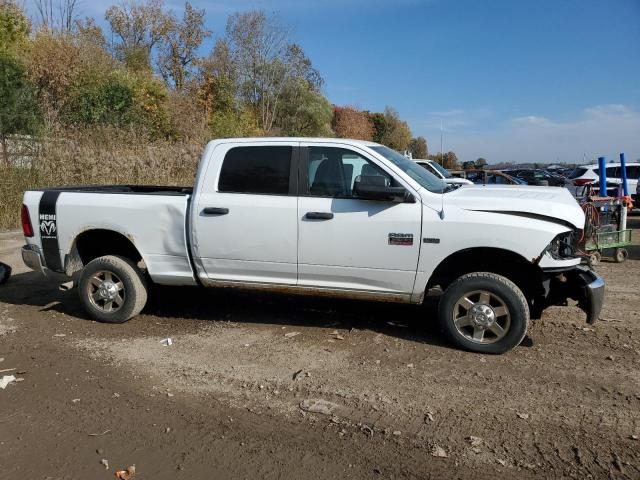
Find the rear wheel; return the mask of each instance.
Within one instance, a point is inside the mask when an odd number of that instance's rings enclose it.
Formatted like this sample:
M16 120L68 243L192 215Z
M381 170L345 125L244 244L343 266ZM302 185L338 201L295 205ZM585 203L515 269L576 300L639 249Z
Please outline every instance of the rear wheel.
M438 314L441 327L446 336L456 345L467 350L484 353L503 353L520 344L526 333L530 316L528 304L521 290L512 282L503 276L486 272L477 272L461 276L446 289L440 301Z
M80 276L78 288L81 301L85 309L90 316L98 321L110 323L123 323L140 313L147 300L147 288L146 281L141 270L129 259L118 256L104 256L93 260L85 266Z

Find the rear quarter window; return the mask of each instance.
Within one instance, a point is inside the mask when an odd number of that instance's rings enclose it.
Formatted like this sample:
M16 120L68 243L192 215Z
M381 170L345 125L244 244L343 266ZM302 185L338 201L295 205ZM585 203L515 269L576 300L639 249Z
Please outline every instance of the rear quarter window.
M292 146L248 146L246 147L235 147L230 149L225 156L222 165L218 185L218 192L258 194L289 195L289 188L292 150Z

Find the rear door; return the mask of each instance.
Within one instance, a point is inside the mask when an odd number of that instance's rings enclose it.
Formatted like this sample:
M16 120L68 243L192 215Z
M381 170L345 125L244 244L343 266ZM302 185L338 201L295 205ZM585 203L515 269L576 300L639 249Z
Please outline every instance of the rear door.
M297 280L297 160L297 143L281 142L266 142L249 145L240 143L221 143L215 148L202 184L196 208L194 246L195 260L205 272L203 279L219 282L295 285Z
M352 192L355 179L360 175L386 175L395 186L401 185L392 175L361 151L339 145L303 143L300 156L300 195L298 209L299 224L298 269L299 285L344 290L351 290L395 294L412 294L420 249L422 208L419 201L412 203L395 203L391 201L374 201L355 198Z

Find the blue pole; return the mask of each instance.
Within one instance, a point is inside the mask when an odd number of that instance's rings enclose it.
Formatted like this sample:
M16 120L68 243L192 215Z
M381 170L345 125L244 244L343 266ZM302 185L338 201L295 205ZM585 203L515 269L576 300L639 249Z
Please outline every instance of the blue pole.
M607 197L606 182L606 157L598 157L599 171L599 193L600 197Z
M627 178L626 166L625 155L624 153L620 153L620 162L621 176L623 189L623 193L624 197L629 195L628 191Z

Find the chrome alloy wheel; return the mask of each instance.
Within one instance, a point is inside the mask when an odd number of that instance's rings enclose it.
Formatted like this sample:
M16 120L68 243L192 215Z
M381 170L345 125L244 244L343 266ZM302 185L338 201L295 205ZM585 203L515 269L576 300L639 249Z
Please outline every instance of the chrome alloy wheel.
M113 272L102 270L92 275L87 284L87 294L92 305L104 312L110 313L118 310L123 306L125 299L125 291L123 282Z
M465 294L455 303L453 311L453 321L457 331L470 341L483 344L495 343L501 339L508 333L511 323L511 317L505 302L496 294L483 290L477 290Z

